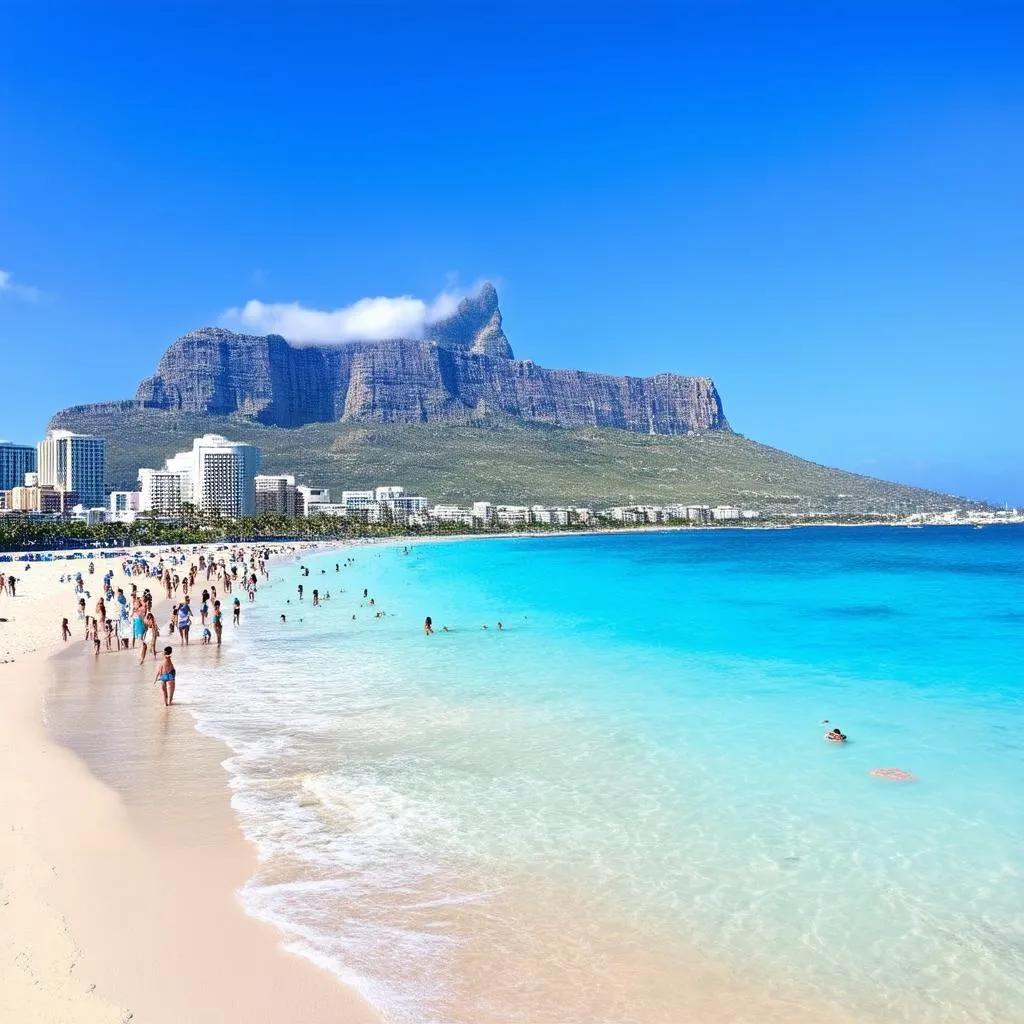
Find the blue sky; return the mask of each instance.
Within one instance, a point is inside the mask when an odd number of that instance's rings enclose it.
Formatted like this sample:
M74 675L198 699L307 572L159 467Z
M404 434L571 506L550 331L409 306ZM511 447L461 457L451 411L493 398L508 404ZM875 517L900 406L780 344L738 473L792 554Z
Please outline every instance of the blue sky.
M1024 505L1021 415L1024 341L1024 7L1010 3L679 2L672 4L53 4L15 0L5 6L0 51L0 437L34 442L52 411L69 404L130 396L172 338L252 299L333 310L370 295L434 297L451 284L495 279L514 351L543 364L636 374L670 371L713 375L737 431L827 464Z

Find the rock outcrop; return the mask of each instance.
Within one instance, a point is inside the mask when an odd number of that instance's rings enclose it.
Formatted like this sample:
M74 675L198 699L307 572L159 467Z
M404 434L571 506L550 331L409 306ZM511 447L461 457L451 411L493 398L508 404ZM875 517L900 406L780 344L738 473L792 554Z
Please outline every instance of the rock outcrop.
M349 421L399 422L469 422L490 417L506 417L564 427L599 426L646 433L675 434L730 429L712 379L664 374L646 378L618 377L573 370L552 370L515 358L503 328L495 289L487 283L475 297L463 301L453 315L428 327L423 338L295 347L282 337L242 335L220 328L203 328L180 337L165 351L154 376L140 383L135 400L145 407L219 415L242 414L270 426L293 427L314 422Z

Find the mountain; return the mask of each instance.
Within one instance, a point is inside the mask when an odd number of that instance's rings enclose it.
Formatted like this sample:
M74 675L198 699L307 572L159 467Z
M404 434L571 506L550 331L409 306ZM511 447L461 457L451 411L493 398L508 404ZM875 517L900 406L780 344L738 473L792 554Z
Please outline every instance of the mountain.
M732 433L711 379L664 374L648 378L614 377L573 370L550 370L513 357L493 286L487 285L474 297L463 301L452 316L427 327L422 338L299 347L278 336L257 337L209 327L182 336L166 350L154 375L140 383L136 399L72 407L56 414L49 425L107 437L109 483L134 488L138 467L160 465L167 456L190 445L192 438L211 431L259 446L265 472L294 472L299 482L341 489L395 482L439 502L464 502L481 498L510 503L586 504L599 507L628 503L735 503L766 511L842 513L932 511L975 503L817 465Z
M452 316L427 327L424 338L297 346L276 335L258 336L239 334L220 328L202 328L179 337L164 353L154 375L140 383L135 399L142 407L214 415L241 414L263 424L290 428L316 422L467 423L495 416L562 427L609 427L649 434L678 434L729 429L718 394L710 378L661 374L650 378L616 377L581 371L546 369L528 360L516 360L504 331L495 288L487 283L475 297L464 299Z

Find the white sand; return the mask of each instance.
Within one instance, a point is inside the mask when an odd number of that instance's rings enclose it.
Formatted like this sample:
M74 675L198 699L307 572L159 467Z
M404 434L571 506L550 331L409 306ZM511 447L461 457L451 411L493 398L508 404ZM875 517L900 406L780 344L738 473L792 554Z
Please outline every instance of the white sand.
M279 949L276 931L245 916L233 894L251 873L255 855L235 825L219 760L224 755L181 718L176 725L196 738L196 760L205 774L204 814L193 823L188 804L173 809L177 820L186 823L172 838L144 833L130 817L120 797L93 777L80 759L50 739L43 724L44 699L52 668L45 658L61 647L60 620L68 617L76 656L94 662L82 643L72 587L58 582L60 574L79 569L91 583L90 615L107 568L116 570L115 586L125 586L118 559L96 559L96 576L86 576L86 560L0 564L0 569L18 577L17 598L0 595L0 689L0 1020L31 1024L95 1024L141 1020L158 1024L248 1022L371 1022L379 1019L358 997L329 974ZM105 655L96 662L126 665L131 656Z

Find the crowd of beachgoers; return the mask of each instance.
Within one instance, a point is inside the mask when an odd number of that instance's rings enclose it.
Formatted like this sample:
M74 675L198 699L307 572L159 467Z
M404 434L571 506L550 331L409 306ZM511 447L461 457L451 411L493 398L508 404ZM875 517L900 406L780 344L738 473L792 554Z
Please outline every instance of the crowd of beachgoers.
M290 550L258 544L252 547L227 547L214 550L179 548L122 555L118 568L98 566L95 558L89 558L82 567L62 573L57 582L73 590L75 602L75 629L69 616L59 623L63 642L72 640L77 629L97 657L104 650L111 653L134 652L142 665L149 657L159 662L157 673L165 704L173 704L176 674L169 641L175 638L180 645L189 646L198 637L199 644L221 645L228 608L235 627L241 620L241 593L252 603L261 580L269 580L270 558Z
M260 581L268 579L270 558L283 558L316 545L278 545L256 544L213 547L181 546L114 552L49 553L13 559L0 568L0 631L3 635L3 661L61 641L85 640L95 654L133 652L140 662L162 656L161 638L185 645L195 642L220 645L228 613L235 624L240 622L242 600L254 601Z

